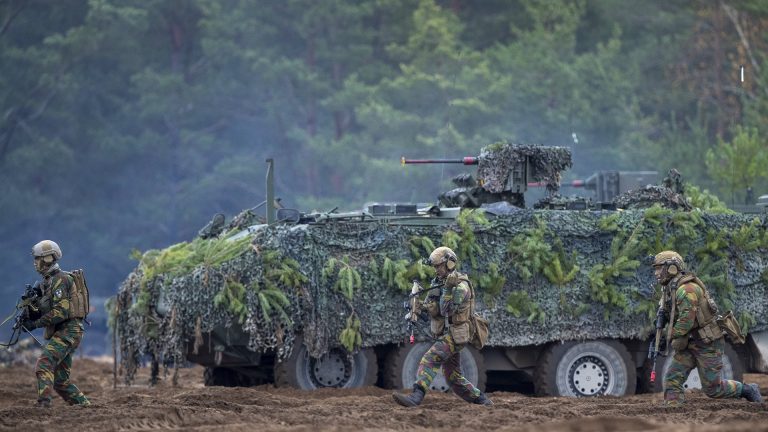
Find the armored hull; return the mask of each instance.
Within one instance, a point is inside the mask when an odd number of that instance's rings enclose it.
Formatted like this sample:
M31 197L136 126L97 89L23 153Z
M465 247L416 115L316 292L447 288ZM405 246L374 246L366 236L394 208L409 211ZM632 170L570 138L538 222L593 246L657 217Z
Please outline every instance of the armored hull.
M646 355L659 295L646 257L666 248L680 251L715 296L722 310L732 309L750 335L746 345L727 349L724 374L738 378L744 370L764 370L766 366L760 347L768 330L767 255L766 215L721 214L672 210L658 206L637 210L553 210L423 209L402 214L397 211L332 215L269 225L243 225L219 236L147 253L119 289L115 321L123 368L129 381L147 354L159 362L180 364L188 360L207 366L206 381L213 385L245 385L269 382L309 389L323 387L355 387L376 384L393 388L410 387L416 366L431 337L424 331L415 332L416 344L409 344L405 328L403 303L414 278L428 285L432 270L420 262L436 245L448 245L458 252L462 271L469 274L478 289L478 310L490 321L491 339L484 350L466 349L461 360L469 378L483 387L508 383L510 379L532 383L537 394L583 396L606 394L621 395L661 388L648 384ZM434 389L445 389L445 381L435 380ZM659 373L667 366L664 361L658 363ZM694 373L689 384L696 386Z

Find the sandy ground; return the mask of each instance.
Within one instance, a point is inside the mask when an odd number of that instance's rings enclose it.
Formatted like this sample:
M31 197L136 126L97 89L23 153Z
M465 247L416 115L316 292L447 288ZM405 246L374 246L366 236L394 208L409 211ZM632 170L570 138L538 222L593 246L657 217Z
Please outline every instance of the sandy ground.
M201 367L182 369L179 375L179 386L173 386L169 377L154 388L146 386L148 370L142 370L135 386L112 388L112 364L86 359L77 359L73 368L73 380L91 399L94 405L89 408L69 407L57 398L52 409L35 408L35 382L33 366L16 366L0 369L0 431L13 430L24 431L47 430L88 431L147 430L220 431L303 431L326 430L336 431L389 430L540 431L759 431L768 431L768 404L749 404L743 400L712 400L698 392L690 393L686 408L664 409L659 407L660 395L642 395L623 398L536 398L515 393L499 392L489 393L496 405L490 408L467 404L450 394L429 394L422 407L406 409L394 404L390 391L376 388L306 392L265 386L250 388L203 387ZM744 380L760 382L764 395L768 387L768 375L747 374Z

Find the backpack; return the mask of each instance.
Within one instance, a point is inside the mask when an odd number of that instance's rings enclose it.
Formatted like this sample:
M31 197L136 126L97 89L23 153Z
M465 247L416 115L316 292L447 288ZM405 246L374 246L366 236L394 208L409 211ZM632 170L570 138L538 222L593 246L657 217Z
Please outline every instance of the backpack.
M489 335L489 321L475 311L475 292L472 284L466 277L465 279L469 284L471 291L471 303L469 320L471 325L472 333L470 340L470 344L473 345L476 349L480 350L485 346L488 341Z
M84 273L82 269L78 269L67 273L67 274L73 278L74 282L70 295L70 316L73 318L78 318L85 319L90 311L89 292L85 278Z

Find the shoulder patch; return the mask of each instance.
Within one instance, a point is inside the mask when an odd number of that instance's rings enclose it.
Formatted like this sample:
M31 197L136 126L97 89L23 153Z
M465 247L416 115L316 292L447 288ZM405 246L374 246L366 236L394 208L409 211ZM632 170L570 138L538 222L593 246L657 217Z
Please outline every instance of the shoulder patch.
M54 300L60 300L63 296L63 292L62 288L58 287L60 288L55 289L53 293Z

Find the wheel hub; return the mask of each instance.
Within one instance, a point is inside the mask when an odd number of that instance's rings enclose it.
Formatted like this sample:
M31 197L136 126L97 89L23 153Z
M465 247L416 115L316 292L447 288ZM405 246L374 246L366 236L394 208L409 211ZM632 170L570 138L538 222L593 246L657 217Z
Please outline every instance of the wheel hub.
M607 365L602 359L592 355L588 355L577 358L569 369L568 375L568 379L571 390L577 397L604 395L608 388L610 377Z
M312 382L318 387L342 387L350 380L352 368L352 363L349 357L337 349L334 349L326 355L318 359L312 358L309 359L307 372Z

